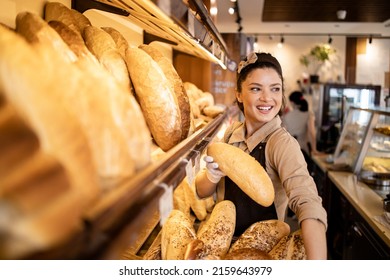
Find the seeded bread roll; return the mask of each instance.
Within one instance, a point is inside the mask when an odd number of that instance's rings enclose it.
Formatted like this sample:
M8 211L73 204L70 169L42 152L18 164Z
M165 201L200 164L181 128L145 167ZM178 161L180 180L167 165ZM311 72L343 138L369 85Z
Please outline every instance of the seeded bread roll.
M228 200L224 200L217 203L214 208L210 216L199 229L197 233L197 238L204 243L204 248L202 258L208 258L209 256L213 256L219 258L223 258L228 251L231 244L232 238L234 233L236 221L236 210L235 206L232 202Z
M242 150L227 143L215 142L209 145L207 149L207 154L212 157L216 163L218 163L220 169L232 180L250 197L259 204L266 207L270 206L274 200L274 190L272 182L265 170L257 160Z
M270 252L271 257L277 260L306 260L306 254L301 230L300 229L288 235L283 237Z
M126 62L134 88L137 99L139 102L149 128L154 139L157 144L163 151L167 151L180 142L182 134L181 127L180 111L175 100L175 94L172 90L170 84L159 65L146 52L139 48L133 47L129 47L126 52Z
M267 253L255 248L241 248L228 253L225 255L224 260L273 260L273 258Z
M179 210L173 209L170 214L163 226L161 232L161 256L163 260L184 260L186 249L188 244L196 238L195 228L194 230L193 224L189 217Z
M160 52L156 47L149 45L143 44L138 47L143 50L149 54L158 64L164 73L169 82L172 89L175 94L175 100L179 109L180 109L181 127L182 134L181 139L185 139L188 135L190 130L191 114L191 110L189 100L182 81L171 61Z
M288 224L282 221L276 220L268 220L264 221L260 221L253 224L243 233L239 237L234 244L230 248L229 252L231 252L245 248L254 248L266 253L269 253L275 245L279 242L282 237L287 236L290 232L290 228Z

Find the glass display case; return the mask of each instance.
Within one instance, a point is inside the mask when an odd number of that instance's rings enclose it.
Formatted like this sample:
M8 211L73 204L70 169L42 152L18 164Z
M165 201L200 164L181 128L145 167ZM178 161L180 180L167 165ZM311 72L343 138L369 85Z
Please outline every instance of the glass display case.
M381 86L375 85L351 85L327 83L325 84L314 85L311 89L312 95L312 108L316 118L316 127L319 132L317 135L318 149L327 152L333 152L337 144L341 132L346 121L347 113L350 106L362 107L379 106L380 102Z
M382 179L383 183L390 174L390 109L381 107L359 107L351 106L348 111L340 137L333 155L333 163L358 175L366 174L375 175L382 174L378 179Z

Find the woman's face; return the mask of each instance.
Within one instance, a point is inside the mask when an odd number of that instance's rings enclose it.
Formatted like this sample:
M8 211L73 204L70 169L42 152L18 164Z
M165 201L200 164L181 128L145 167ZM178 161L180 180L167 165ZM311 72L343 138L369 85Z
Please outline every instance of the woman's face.
M242 84L242 92L236 92L237 101L243 103L244 109L245 119L249 136L256 130L261 127L266 123L270 121L277 115L280 110L282 105L283 95L282 79L281 79L276 71L272 68L257 68L248 74L246 79Z

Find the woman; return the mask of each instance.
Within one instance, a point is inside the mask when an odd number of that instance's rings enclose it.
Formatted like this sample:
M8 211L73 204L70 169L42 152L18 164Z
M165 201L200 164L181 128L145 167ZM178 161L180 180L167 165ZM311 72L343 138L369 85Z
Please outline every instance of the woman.
M289 96L289 101L292 106L292 110L288 111L283 117L283 124L290 133L292 135L297 139L305 156L320 154L316 147L315 117L313 112L309 110L308 104L301 91L293 91Z
M288 206L296 215L302 231L306 253L308 259L327 259L326 240L327 215L323 207L314 182L307 170L306 163L298 143L281 125L280 115L285 105L282 70L279 63L272 55L265 53L250 53L246 59L239 64L238 70L236 96L237 102L245 117L244 122L237 122L231 125L227 130L224 137L225 142L238 147L255 157L265 168L273 183L275 190L275 197L274 204L269 207L260 206L252 200L235 185L218 167L211 157L206 157L206 168L199 173L195 182L199 197L208 197L217 191L217 197L230 200L236 205L237 218L235 236L240 234L253 223L258 221L276 218L281 220L285 219Z

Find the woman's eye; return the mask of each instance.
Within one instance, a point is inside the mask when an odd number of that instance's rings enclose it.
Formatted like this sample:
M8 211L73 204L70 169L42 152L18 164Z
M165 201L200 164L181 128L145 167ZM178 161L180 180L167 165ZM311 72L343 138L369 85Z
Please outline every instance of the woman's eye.
M249 89L253 92L259 92L261 89L258 87L253 87Z
M280 87L277 87L270 89L274 92L278 92L282 89Z

